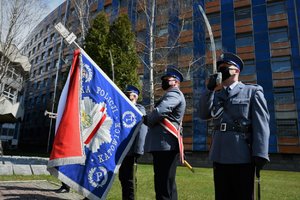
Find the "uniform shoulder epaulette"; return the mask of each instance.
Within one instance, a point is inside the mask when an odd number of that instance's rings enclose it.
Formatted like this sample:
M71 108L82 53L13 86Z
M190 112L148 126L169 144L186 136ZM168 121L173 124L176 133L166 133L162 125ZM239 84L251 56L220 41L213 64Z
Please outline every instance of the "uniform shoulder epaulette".
M259 84L254 84L246 83L248 84L244 84L248 86L246 87L252 88L257 91L263 91L262 85L261 87Z

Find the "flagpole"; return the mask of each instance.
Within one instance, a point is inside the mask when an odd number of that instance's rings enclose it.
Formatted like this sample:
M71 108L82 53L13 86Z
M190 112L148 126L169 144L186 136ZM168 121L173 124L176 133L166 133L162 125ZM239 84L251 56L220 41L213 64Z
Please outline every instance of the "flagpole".
M55 102L57 89L58 78L60 66L62 54L63 48L63 38L61 38L60 45L59 53L58 62L56 65L56 75L55 79L54 92L53 96L52 103L51 113L54 113ZM51 134L52 130L53 118L50 118L50 124L48 136L47 147L47 153L49 153L50 147ZM67 0L66 6L65 10L64 23L65 24L67 20L67 12L69 5L69 0Z

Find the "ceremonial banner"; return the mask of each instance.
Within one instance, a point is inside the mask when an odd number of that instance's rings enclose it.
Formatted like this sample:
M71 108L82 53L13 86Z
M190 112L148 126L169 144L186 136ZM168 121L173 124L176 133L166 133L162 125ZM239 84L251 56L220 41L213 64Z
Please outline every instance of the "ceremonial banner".
M75 51L72 65L69 76L59 102L58 115L56 126L56 134L48 166L50 173L58 178L69 186L90 199L105 199L123 159L129 150L139 127L142 122L142 114L128 99L87 54L82 49Z

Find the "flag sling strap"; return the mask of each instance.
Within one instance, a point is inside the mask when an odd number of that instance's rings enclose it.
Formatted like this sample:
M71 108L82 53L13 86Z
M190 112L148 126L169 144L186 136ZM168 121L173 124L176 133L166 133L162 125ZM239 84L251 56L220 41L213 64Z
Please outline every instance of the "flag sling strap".
M164 128L175 137L178 139L179 148L180 158L181 163L184 164L184 150L183 141L182 137L180 133L180 125L178 129L167 119L165 117L160 123L163 127Z

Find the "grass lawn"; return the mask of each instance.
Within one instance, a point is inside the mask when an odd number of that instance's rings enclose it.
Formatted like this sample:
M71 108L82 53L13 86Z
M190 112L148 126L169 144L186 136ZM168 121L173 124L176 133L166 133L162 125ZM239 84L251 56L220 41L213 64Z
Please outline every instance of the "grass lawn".
M177 167L177 175L176 179L178 192L179 200L214 200L213 176L211 168L195 168L195 173L191 173L186 167ZM300 172L277 171L263 170L261 173L261 190L262 199L267 200L300 200ZM153 170L152 165L145 165L139 164L137 172L138 185L137 196L137 200L151 200L155 199L153 175ZM51 176L0 176L0 181L7 180L33 180L31 179L47 180L59 183L60 181ZM121 187L117 175L115 181L107 197L107 200L112 200L121 199Z

